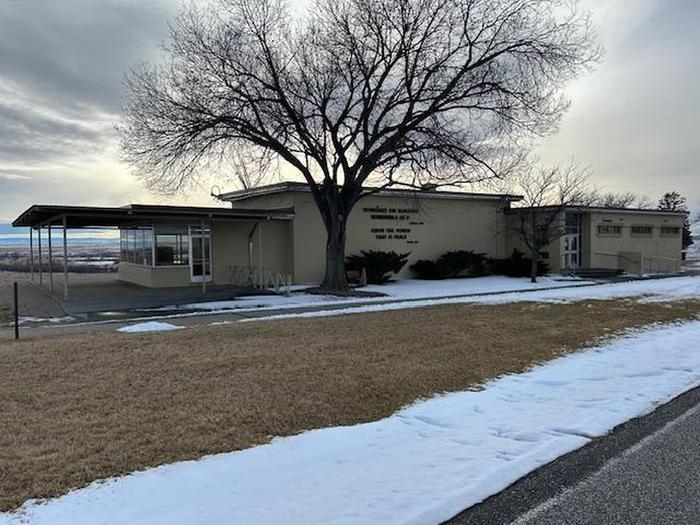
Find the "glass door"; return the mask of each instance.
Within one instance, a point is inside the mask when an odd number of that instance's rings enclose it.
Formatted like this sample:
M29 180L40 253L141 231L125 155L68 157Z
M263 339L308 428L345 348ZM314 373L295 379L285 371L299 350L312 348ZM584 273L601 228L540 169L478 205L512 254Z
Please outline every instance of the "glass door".
M564 245L565 265L566 269L575 269L580 267L580 234L566 234Z
M201 227L190 226L189 230L190 236L190 241L189 245L190 249L189 255L191 278L191 282L211 281L212 277L211 237L211 230L207 225L203 231Z
M581 267L582 249L582 234L583 218L581 213L567 212L565 217L566 225L564 240L564 261L565 269L573 270Z

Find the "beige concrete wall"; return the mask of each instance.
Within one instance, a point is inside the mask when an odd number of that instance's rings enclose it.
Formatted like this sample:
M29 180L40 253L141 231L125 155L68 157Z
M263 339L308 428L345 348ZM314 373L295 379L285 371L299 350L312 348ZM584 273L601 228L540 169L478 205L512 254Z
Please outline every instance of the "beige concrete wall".
M231 277L231 266L247 266L249 262L248 238L257 221L251 220L244 221L215 221L213 229L213 242L213 278L215 284L232 284ZM260 222L251 239L253 243L253 251L252 266L256 268L260 265L260 235L262 231L262 266L284 275L292 273L292 221L273 220Z
M684 218L677 216L660 215L649 213L627 213L591 211L587 234L590 244L590 267L625 268L624 263L620 261L618 255L625 254L630 257L634 254L640 254L643 260L642 267L643 272L668 272L677 271L680 265L682 244L682 235L674 236L663 236L660 231L662 226L682 228ZM597 225L618 225L622 227L621 235L610 235L598 234ZM651 226L654 232L649 236L634 235L631 230L633 226Z
M190 284L190 270L189 266L171 266L151 267L122 262L119 266L119 271L118 276L120 280L142 286L154 288L175 287L186 286Z
M506 250L506 229L502 203L495 201L423 197L370 196L359 201L351 213L348 223L346 254L358 253L362 250L375 250L394 251L402 253L410 252L407 264L399 275L410 276L409 266L419 259L434 259L446 251L463 249L486 253L489 257L503 257ZM323 278L325 267L325 250L326 234L320 214L310 194L298 192L293 194L295 211L293 252L294 256L294 278L296 282L318 282Z
M520 228L520 218L518 214L514 213L506 213L506 219L507 231L506 256L510 256L514 249L524 253L526 257L530 257L530 250L524 242L519 232ZM551 272L559 272L563 265L563 261L564 241L563 237L558 237L541 249L539 253L545 253L549 256L541 259L547 263ZM563 225L553 226L552 230L560 234L563 230ZM561 220L563 222L563 214Z
M119 280L143 286L150 287L151 283L150 268L126 262L120 262L118 272L118 276Z
M211 282L216 285L232 284L230 266L248 266L248 236L256 221L252 220L234 221L214 221L212 228L212 278ZM262 233L262 267L286 275L292 273L292 221L260 221ZM124 281L143 286L156 288L163 287L201 286L201 283L191 283L190 265L178 266L164 266L150 267L122 262L119 267L119 279ZM257 268L260 264L260 237L257 231L253 237L253 265Z

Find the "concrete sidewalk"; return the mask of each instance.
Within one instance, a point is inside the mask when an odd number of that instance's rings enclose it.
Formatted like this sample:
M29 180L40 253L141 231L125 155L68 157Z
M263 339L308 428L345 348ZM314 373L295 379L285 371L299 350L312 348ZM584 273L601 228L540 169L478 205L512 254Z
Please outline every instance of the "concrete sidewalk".
M141 308L119 310L90 308L88 312L71 314L73 319L63 323L58 323L46 321L37 323L31 322L23 324L23 337L41 337L92 330L114 330L128 324L153 320L161 320L184 327L202 326L214 323L229 323L245 320L281 315L291 315L323 311L360 309L365 306L374 306L416 303L425 300L436 301L465 298L494 296L517 293L525 295L541 291L593 287L609 284L610 280L558 286L544 287L533 290L514 289L429 297L392 298L368 300L349 299L335 304L319 303L311 305L282 308L263 307L255 309L204 311L194 309L186 310L145 310ZM12 333L9 327L0 328L0 340L10 338ZM658 279L672 277L664 276L637 278L631 277L623 280L627 281ZM200 296L200 300L217 300L214 296ZM128 295L119 299L128 303ZM149 292L153 290L143 289Z
M27 280L18 280L18 303L20 316L29 316L39 318L54 318L66 316L65 310L61 307L60 302L50 297L48 293L35 284ZM13 303L13 283L9 282L4 282L0 284L0 310L4 310L11 317L14 308Z

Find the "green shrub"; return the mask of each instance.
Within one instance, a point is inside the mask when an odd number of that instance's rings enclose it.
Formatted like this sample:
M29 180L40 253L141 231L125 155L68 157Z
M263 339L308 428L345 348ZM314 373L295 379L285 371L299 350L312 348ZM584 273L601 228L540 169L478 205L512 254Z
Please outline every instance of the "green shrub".
M531 265L532 259L524 256L526 255L515 248L510 258L500 259L489 259L488 264L491 273L498 275L503 275L511 277L529 277L531 272ZM537 275L543 275L549 273L549 267L546 262L539 260L537 266Z
M486 275L488 272L486 265L487 257L483 254L467 250L445 252L436 261L424 260L420 260L413 264L410 268L418 278L425 279L443 279L456 277L460 275L467 276L475 276Z
M487 273L486 268L486 255L468 250L460 250L447 252L440 256L436 263L439 274L446 278L458 277L459 274L473 276L484 275Z
M438 271L437 265L434 261L428 260L417 260L414 264L410 266L410 270L420 279L438 279L442 278Z
M361 251L359 255L351 255L346 258L346 270L360 271L365 270L368 284L380 284L384 283L390 279L392 273L398 273L406 263L410 253L406 253L400 254L393 251L388 252L371 250L369 251Z

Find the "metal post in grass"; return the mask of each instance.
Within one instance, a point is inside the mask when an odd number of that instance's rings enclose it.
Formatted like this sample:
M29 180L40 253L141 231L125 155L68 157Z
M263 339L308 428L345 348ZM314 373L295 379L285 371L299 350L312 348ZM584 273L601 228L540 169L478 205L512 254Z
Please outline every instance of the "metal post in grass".
M14 282L13 286L13 290L14 298L13 296L14 304L14 337L17 341L19 338L19 319L18 296L18 283Z

